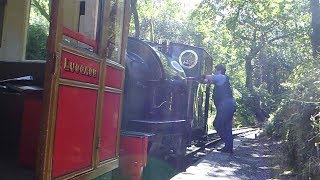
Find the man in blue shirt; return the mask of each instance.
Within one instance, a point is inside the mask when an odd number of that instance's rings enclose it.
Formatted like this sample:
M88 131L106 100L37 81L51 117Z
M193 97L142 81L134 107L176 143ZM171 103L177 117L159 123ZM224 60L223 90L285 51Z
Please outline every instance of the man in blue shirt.
M226 69L224 65L218 64L220 65L215 66L215 73L212 75L205 75L203 82L206 83L214 84L213 97L214 103L216 107L217 113L216 111L216 116L214 122L214 126L217 132L223 141L224 141L225 145L220 151L229 153L233 153L233 147L232 124L233 116L236 109L236 103L233 97L232 91L231 89L229 77L225 75Z

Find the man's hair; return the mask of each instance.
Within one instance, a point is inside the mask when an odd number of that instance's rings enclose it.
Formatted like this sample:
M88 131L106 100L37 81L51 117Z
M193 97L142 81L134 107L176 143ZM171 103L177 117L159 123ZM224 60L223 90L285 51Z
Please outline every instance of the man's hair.
M226 70L226 67L224 65L220 64L216 65L215 68L216 70L220 70L222 74L225 74Z

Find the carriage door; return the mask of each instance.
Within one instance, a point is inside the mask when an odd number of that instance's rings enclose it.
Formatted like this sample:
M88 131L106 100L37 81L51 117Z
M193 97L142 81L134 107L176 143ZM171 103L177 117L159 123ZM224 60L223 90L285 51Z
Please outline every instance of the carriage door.
M125 15L129 6L126 0L57 0L52 2L51 11L51 24L48 45L48 58L46 66L45 106L39 162L39 179L67 179L75 177L93 178L118 167L119 162L118 157L119 118L123 84L124 70L124 54L128 30Z

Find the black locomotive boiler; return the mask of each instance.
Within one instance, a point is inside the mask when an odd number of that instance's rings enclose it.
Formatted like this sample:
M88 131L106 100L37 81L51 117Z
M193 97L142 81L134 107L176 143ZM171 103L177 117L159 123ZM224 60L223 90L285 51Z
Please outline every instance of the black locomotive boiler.
M207 125L210 96L210 86L202 84L196 81L196 77L212 72L212 57L202 48L177 43L163 44L159 44L140 40L130 37L128 41L126 63L126 68L122 122L122 130L148 133L153 134L149 141L148 155L165 159L178 159L178 163L185 155L187 146L196 141L200 142L204 140L207 134Z

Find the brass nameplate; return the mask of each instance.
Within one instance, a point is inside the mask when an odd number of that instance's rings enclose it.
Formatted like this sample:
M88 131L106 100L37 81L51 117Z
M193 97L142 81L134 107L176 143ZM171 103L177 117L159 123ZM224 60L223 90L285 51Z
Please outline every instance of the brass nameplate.
M92 78L97 78L97 70L95 69L84 65L78 64L69 60L68 58L64 58L64 67L63 67L65 71L68 71L74 73L80 74L85 76L94 77Z

